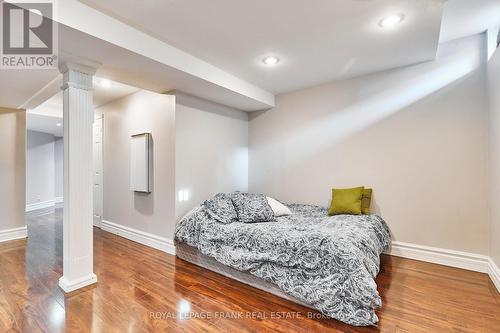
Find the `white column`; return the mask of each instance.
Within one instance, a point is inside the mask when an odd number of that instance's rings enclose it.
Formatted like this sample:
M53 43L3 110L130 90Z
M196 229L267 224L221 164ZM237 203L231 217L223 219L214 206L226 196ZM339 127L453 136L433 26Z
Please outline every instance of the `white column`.
M63 249L63 275L59 281L59 286L66 292L70 292L97 282L97 278L93 271L93 193L92 188L93 182L92 171L93 164L92 143L94 114L93 99L93 87L92 80L96 70L85 66L70 64L65 64L60 68L63 75L63 82L64 108L63 112L64 120L64 194Z

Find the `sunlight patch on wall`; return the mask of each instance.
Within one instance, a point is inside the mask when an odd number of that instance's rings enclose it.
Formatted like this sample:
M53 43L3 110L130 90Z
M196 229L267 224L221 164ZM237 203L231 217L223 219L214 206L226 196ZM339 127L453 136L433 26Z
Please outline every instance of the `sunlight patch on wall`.
M366 129L464 77L480 67L483 62L483 38L475 37L464 41L447 43L442 45L436 61L421 64L337 83L324 87L335 95L338 89L347 89L343 85L349 86L346 101L338 102L334 101L332 109L323 111L320 117L316 117L312 121L295 124L282 139L283 149L287 153L287 163L299 163L305 159L327 150L341 141ZM309 102L308 109L314 108L315 101L301 96ZM307 149L295 149L293 148L308 145ZM321 107L325 108L323 99ZM339 107L334 103L341 103Z

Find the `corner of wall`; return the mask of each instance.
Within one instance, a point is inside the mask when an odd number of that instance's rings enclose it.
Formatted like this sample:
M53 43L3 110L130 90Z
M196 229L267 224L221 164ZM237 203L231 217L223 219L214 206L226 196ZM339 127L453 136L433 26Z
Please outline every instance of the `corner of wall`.
M10 237L5 235L19 235L19 233L25 233L24 229L26 225L25 218L26 194L26 115L25 109L13 109L0 107L0 163L2 172L5 176L0 189L0 196L2 199L0 203L0 230L6 231L3 236Z
M488 176L488 214L490 231L489 234L489 242L490 256L496 267L500 266L500 227L500 209L492 203L498 201L500 190L500 170L498 170L500 161L500 126L498 122L500 118L500 99L498 96L498 87L500 84L500 52L496 45L496 37L498 33L498 29L493 29L493 31L488 31L490 48L489 53L489 59L486 71L486 87L488 114L488 154L487 158ZM490 49L493 42L494 50Z

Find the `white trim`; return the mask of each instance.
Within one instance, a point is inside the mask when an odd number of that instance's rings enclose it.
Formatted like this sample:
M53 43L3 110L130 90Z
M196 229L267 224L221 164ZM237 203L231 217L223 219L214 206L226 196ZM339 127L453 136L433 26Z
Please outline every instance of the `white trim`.
M500 269L492 259L490 257L489 262L489 275L493 283L496 287L499 293L500 293Z
M109 232L136 242L159 250L165 252L169 254L175 255L175 246L173 240L162 237L138 230L114 223L102 219L102 230Z
M500 269L490 257L483 255L440 248L425 246L402 242L392 241L392 247L385 253L390 255L427 262L484 273L488 274L500 294Z
M66 293L69 293L78 289L97 283L97 276L94 274L90 274L89 276L72 281L68 281L66 277L64 276L59 279L59 285L62 290Z
M104 134L104 114L96 114L94 116L92 145L93 147L93 156L94 160L93 167L93 206L93 225L98 228L102 228L103 204L103 183L104 177L103 170ZM98 141L101 149L97 149L97 143ZM96 127L100 127L99 132L96 132ZM98 185L98 188L96 192L96 185ZM98 212L96 208L100 208Z
M487 256L465 252L407 243L394 241L390 249L386 253L390 255L432 263L463 269L464 269L488 274L500 293L500 270L493 260ZM175 255L175 247L172 240L127 227L104 220L102 222L102 229L109 232L147 246L149 246L170 254Z
M52 207L55 205L55 200L49 200L47 201L34 203L32 204L27 204L26 207L26 212L30 212L36 210L43 209L47 208Z
M395 256L418 260L438 264L464 269L478 272L487 273L489 272L489 257L487 256L464 252L433 247L394 241L391 248L385 253Z
M49 208L54 206L57 204L65 202L63 197L57 197L53 199L55 200L50 200L26 205L26 212L29 212L41 209Z
M11 240L22 239L27 238L27 226L23 226L25 227L16 228L12 229L0 230L0 242L11 241Z

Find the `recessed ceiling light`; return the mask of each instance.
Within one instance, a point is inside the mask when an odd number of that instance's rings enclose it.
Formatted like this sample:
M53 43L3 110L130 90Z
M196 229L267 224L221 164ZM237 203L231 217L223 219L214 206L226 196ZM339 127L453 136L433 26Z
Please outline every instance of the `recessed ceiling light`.
M391 15L383 19L379 22L379 25L384 28L388 28L393 27L399 24L404 19L404 15L400 14L394 14L396 15Z
M269 56L264 58L263 58L262 62L266 65L272 66L278 64L280 60L278 57L274 56Z
M112 84L110 80L102 79L98 81L99 85L100 85L105 88L107 88L111 87Z
M62 123L57 123L56 125L57 127L61 127L62 125Z

